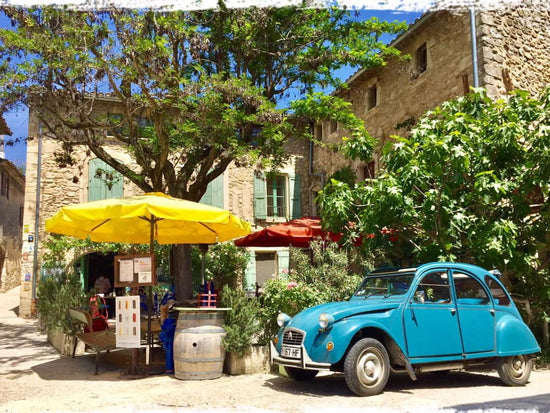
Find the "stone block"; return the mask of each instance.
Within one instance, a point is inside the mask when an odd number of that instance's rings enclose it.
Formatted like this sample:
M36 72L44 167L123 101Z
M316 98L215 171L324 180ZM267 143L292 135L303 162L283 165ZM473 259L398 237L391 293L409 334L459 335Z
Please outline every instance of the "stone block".
M233 352L227 352L225 357L223 371L228 374L233 375L264 373L268 373L270 370L270 353L269 346L252 346L242 357Z

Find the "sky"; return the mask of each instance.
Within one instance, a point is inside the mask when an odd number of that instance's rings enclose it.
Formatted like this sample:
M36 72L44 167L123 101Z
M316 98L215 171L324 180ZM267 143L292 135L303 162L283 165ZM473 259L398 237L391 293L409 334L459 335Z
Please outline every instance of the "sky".
M13 140L21 140L12 146L5 144L5 157L14 163L19 168L25 168L26 158L26 147L25 138L27 137L28 123L28 114L27 110L22 110L18 112L7 112L3 114L5 120L12 132L12 136L6 136L6 142ZM405 10L397 3L409 0L397 0L392 3L395 4L394 9L387 9L391 7L392 0L387 0L378 3L384 6L383 8L362 10L361 14L368 18L372 16L376 16L381 20L392 21L396 20L401 21L405 21L410 24L414 22L422 13L428 7L412 7ZM0 27L5 28L10 27L9 22L4 16L0 15ZM347 79L354 72L349 70L345 70L339 75L343 80ZM14 5L22 3L22 0L12 0L10 3ZM423 1L408 1L417 5ZM355 3L356 7L361 4ZM347 1L351 6L352 2ZM287 0L287 3L291 1Z

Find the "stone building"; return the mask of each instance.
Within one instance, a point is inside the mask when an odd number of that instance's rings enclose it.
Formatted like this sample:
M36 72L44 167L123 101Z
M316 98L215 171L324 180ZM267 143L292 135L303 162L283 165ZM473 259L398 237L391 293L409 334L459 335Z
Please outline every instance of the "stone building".
M351 102L355 114L363 119L369 132L377 141L379 146L370 162L352 162L351 165L359 180L374 176L380 165L381 147L389 140L391 135L406 135L411 126L427 111L450 99L466 94L474 83L472 43L472 24L469 10L444 10L425 13L403 34L393 41L393 45L410 59L395 59L382 68L357 71L348 81L349 89L335 93ZM498 98L515 89L524 89L536 95L550 83L550 11L546 8L522 6L493 10L476 11L474 22L477 58L478 86L486 89L490 97ZM328 176L351 163L342 157L320 149L315 152L314 162L315 170L321 175ZM316 136L329 143L338 142L342 135L335 122L325 122L316 126ZM314 186L317 191L322 185L320 177Z
M25 178L21 171L11 162L5 158L4 147L4 136L11 135L11 132L2 116L0 116L0 291L4 291L19 285L19 271L21 256L21 247L23 215L23 203Z
M20 310L22 317L33 312L33 301L36 297L37 280L51 270L43 269L40 257L43 252L42 243L47 236L45 232L45 221L56 213L62 206L102 199L132 195L141 192L128 180L83 147L73 152L75 163L61 168L56 161L56 153L60 152L60 143L39 130L37 114L31 108L29 115L29 141L27 145L27 180L25 190L23 254L21 266L22 287L21 291ZM252 224L254 230L274 222L286 221L309 213L310 199L306 196L308 167L305 155L307 144L297 139L291 139L287 144L288 162L280 166L276 175L267 175L253 168L230 165L223 175L211 182L200 202L226 209ZM281 268L288 268L288 252L282 249L259 249L250 249L250 264L245 274L244 286L253 287L257 281L262 282ZM113 286L113 257L116 252L106 254L90 251L84 257L67 256L65 264L73 266L80 274L84 287L89 290L101 273L109 275ZM106 139L105 148L113 157L126 163L132 162L129 154L113 140ZM110 174L108 186L101 174Z

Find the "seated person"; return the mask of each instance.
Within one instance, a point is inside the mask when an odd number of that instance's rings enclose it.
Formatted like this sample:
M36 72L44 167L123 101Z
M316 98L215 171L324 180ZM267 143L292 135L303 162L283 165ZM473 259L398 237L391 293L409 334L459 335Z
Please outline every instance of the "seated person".
M98 294L107 294L109 293L111 289L111 285L109 279L104 276L105 275L100 275L96 280L94 284L94 288Z

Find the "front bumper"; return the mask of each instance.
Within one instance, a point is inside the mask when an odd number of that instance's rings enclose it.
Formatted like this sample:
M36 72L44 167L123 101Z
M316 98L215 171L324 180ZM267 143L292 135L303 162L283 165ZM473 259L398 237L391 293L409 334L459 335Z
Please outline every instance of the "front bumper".
M304 369L309 370L331 370L331 363L321 363L312 361L303 345L300 346L301 350L301 357L298 359L284 357L279 354L272 342L270 343L271 349L271 362L279 365Z

